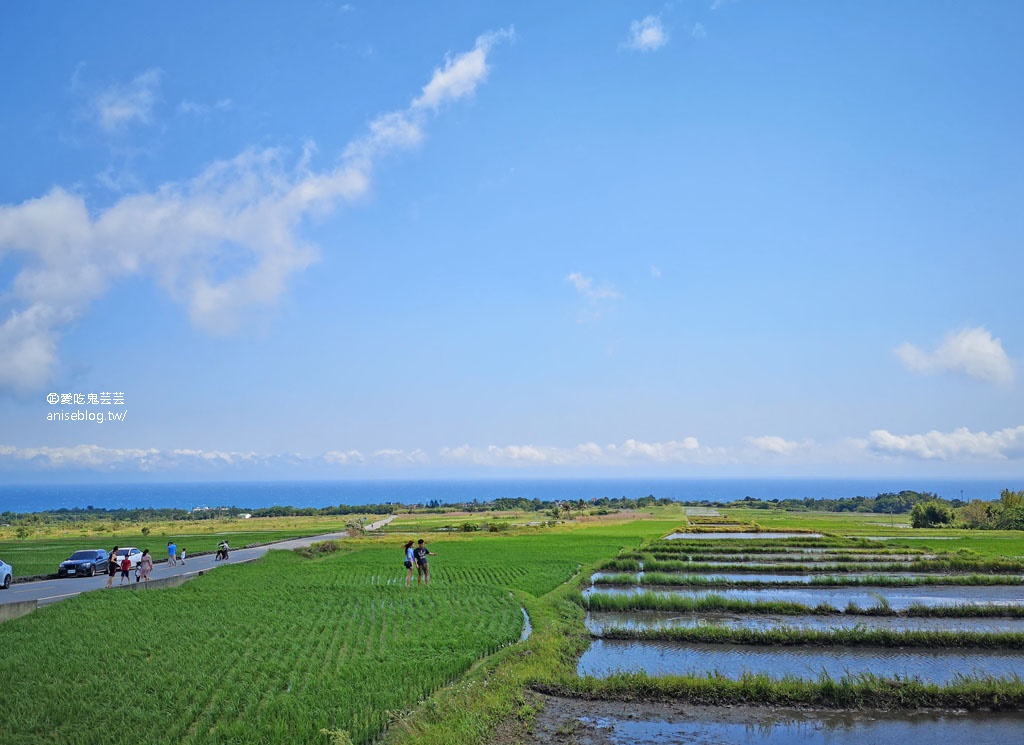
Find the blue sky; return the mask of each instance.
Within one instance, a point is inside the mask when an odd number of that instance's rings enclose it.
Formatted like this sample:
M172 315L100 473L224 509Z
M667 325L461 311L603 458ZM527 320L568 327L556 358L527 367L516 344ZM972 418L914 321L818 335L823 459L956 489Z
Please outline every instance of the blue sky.
M645 476L963 476L1016 478L1024 474L1024 414L1020 376L1024 329L1018 285L1024 273L1023 7L1019 3L702 1L669 3L348 3L6 4L0 11L0 373L0 472L5 480L90 479ZM51 414L126 412L123 421L52 421ZM120 406L87 403L101 391L125 394Z

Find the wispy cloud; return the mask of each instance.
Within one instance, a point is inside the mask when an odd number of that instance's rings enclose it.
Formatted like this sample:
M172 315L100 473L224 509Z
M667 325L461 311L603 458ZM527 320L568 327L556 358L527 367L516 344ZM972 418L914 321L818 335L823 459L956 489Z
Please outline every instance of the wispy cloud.
M669 38L667 33L662 24L660 17L649 15L640 20L631 22L629 35L623 46L628 49L645 52L657 50L666 44Z
M788 456L793 455L811 446L810 442L800 442L788 440L779 436L746 437L746 441L757 450L766 453Z
M924 460L939 460L946 461L963 459L1004 460L1024 458L1024 425L992 432L973 432L964 427L948 432L931 431L923 434L895 435L884 429L872 431L866 445L871 452L887 456L903 456Z
M250 307L271 305L286 291L290 276L316 261L317 249L301 237L303 220L327 215L366 193L378 158L420 144L428 115L447 103L472 95L487 73L486 55L497 41L511 36L510 30L479 36L473 49L449 59L406 108L373 119L366 135L350 144L337 167L319 172L310 168L311 147L296 161L277 149L248 150L231 159L212 164L190 181L165 183L153 191L127 195L104 210L90 210L82 196L60 187L16 205L0 205L0 252L21 256L22 264L6 294L14 308L0 324L0 389L29 391L45 386L57 363L60 331L78 318L117 281L131 275L151 276L185 307L195 326L223 334L235 328ZM161 74L149 70L126 89L113 89L101 97L104 127L148 120ZM235 258L236 272L224 274L225 257Z
M181 101L178 106L178 112L182 114L199 116L204 117L216 111L228 111L232 109L234 104L231 98L223 98L211 104L202 103L186 99Z
M577 272L572 272L565 278L569 283L573 285L579 295L590 300L614 300L621 299L622 295L611 284L605 283L595 286L592 279Z
M993 337L986 329L979 327L948 334L944 340L933 352L929 353L907 342L894 350L897 356L910 371L922 374L949 372L959 373L985 382L1010 383L1014 377L1013 365L1003 348L1001 340Z
M625 467L630 465L708 463L724 460L725 450L702 447L696 437L686 437L680 440L661 442L647 442L629 438L622 443L601 445L593 442L584 443L571 447L546 446L533 444L473 446L467 444L457 447L443 448L439 454L442 461L446 463L496 467L525 467L538 466L565 467L594 466Z
M133 124L151 124L153 120L153 110L160 97L160 90L162 71L158 69L149 69L137 76L128 84L115 84L97 94L91 101L91 108L97 125L106 133L113 133Z
M514 40L516 34L512 27L479 36L474 49L447 59L444 66L436 69L430 81L423 87L422 94L412 102L411 109L429 109L436 110L443 103L472 95L478 85L486 80L489 69L487 62L487 55L495 44L505 40Z
M707 31L705 26L699 22L695 22L691 30L691 37L698 39L702 39L707 37Z

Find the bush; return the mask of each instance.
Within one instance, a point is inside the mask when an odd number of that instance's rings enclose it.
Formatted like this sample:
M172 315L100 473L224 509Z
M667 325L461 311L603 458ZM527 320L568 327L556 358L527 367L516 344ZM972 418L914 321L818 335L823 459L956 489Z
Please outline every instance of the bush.
M998 517L996 521L996 528L1003 530L1024 530L1024 507L1005 508Z
M911 511L911 523L913 528L928 528L952 523L954 517L952 508L936 499L931 501L916 504Z

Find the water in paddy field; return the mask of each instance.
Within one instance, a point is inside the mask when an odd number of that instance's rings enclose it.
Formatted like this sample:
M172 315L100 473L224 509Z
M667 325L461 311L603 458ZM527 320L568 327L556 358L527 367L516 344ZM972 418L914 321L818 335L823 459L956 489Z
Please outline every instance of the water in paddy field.
M710 581L737 582L755 582L774 583L809 584L812 580L822 582L828 578L835 579L837 584L849 580L886 580L896 576L900 578L916 579L940 577L942 575L917 573L887 573L883 575L878 573L858 573L854 572L831 575L827 573L805 575L788 573L784 574L736 573L706 573L702 572L693 574L679 573L664 573L675 575L679 577L696 577ZM592 582L605 577L629 574L635 581L638 575L633 573L596 572L591 576ZM646 585L652 587L658 585Z
M817 631L827 631L833 629L882 629L894 631L940 631L986 633L1024 633L1024 619L1006 618L948 618L869 616L799 616L714 613L686 614L656 611L612 612L589 613L586 618L587 629L597 635L612 627L633 629L688 628L703 626L715 626L736 629L766 630L786 627Z
M594 745L832 745L878 745L892 743L970 743L974 745L1005 745L1020 742L1024 724L1024 714L997 712L988 713L850 712L787 710L753 707L732 707L722 708L630 702L576 701L549 698L535 725L541 743L565 742L569 732L573 742L585 742Z
M693 674L701 677L713 672L735 679L746 673L766 674L774 678L793 677L816 680L824 673L836 680L846 675L872 674L889 678L918 678L925 682L947 684L962 676L1010 678L1024 671L1024 656L1019 651L920 649L893 649L834 647L774 647L597 639L578 662L577 673L582 676L606 677L621 672L642 672L655 676Z
M811 606L826 603L842 611L851 601L862 608L875 607L879 601L879 596L883 597L894 611L904 610L914 604L929 606L946 606L972 604L1011 606L1024 605L1024 589L1019 586L921 586L913 587L864 589L858 588L800 588L734 589L722 588L694 590L658 591L657 595L699 598L711 595L724 597L728 599L758 602L789 602ZM633 594L652 591L642 586L627 587L615 586L591 586L583 591L584 596L596 594Z
M664 540L678 540L682 539L699 540L753 539L758 540L769 540L793 538L820 538L823 534L815 533L804 533L762 532L758 533L744 532L722 532L718 533L673 533L666 536Z

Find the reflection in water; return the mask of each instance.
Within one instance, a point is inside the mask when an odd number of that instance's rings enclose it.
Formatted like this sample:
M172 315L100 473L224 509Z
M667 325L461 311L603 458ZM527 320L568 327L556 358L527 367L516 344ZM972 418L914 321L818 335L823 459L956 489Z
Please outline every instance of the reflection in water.
M734 645L690 644L598 639L594 641L578 663L577 674L604 677L620 672L644 672L650 675L706 675L713 671L730 678L737 678L747 673L761 673L776 678L788 676L815 680L824 674L835 679L848 675L872 674L889 678L918 678L927 682L945 684L964 676L1009 678L1024 670L1024 656L1018 651L942 649L894 649L828 647L769 647Z

